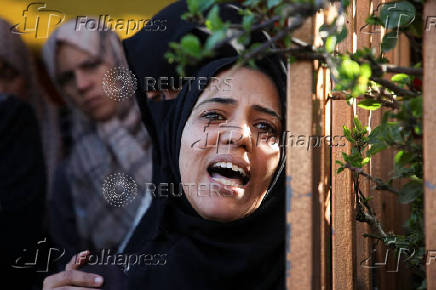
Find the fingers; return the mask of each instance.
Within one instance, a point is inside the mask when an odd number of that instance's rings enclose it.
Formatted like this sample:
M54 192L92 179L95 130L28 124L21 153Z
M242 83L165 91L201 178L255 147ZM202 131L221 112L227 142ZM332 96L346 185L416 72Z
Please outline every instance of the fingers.
M46 290L52 289L58 287L72 286L89 287L100 287L103 283L103 277L95 274L89 273L84 272L76 270L67 270L62 272L49 276L44 280L43 285L43 289Z
M68 264L67 264L65 269L68 270L76 270L86 262L87 258L87 257L90 253L89 250L85 250L74 256L72 258Z

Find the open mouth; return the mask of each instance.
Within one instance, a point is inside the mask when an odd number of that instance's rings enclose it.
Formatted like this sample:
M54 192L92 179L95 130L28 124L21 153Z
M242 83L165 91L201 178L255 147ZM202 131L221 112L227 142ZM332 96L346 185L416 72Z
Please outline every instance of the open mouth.
M212 178L221 183L225 185L234 186L244 186L248 183L250 178L249 171L231 162L215 162L210 164L207 170L211 178Z

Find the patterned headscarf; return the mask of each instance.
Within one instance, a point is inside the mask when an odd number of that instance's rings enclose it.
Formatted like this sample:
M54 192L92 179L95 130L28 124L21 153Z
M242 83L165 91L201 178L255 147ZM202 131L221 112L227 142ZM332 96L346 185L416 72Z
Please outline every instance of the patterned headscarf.
M75 21L70 21L61 26L53 33L45 44L43 50L43 57L50 76L60 91L65 96L66 101L72 112L72 128L73 148L67 167L67 175L71 185L74 205L79 234L85 243L82 247L93 248L110 248L115 249L123 239L132 225L138 209L144 210L149 206L151 199L150 195L139 196L130 203L117 207L106 200L102 186L109 176L119 179L126 175L133 178L138 187L138 192L142 193L146 182L150 182L152 175L152 148L150 136L141 121L139 109L133 97L120 103L123 113L103 124L90 119L74 105L70 97L64 94L56 81L56 59L57 47L60 42L69 44L78 48L93 56L98 57L104 62L115 67L127 67L127 63L119 40L115 33L108 31L75 31ZM122 184L125 180L116 180L113 182ZM117 171L125 175L116 175Z

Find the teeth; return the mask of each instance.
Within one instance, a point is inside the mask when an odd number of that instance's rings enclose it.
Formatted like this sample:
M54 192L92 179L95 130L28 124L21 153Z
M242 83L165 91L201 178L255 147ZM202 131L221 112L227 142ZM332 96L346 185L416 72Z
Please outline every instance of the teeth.
M230 180L226 178L217 178L215 179L225 185L232 186L238 186L239 184L240 183L235 182L232 180Z
M232 169L233 171L238 172L244 176L244 177L247 176L246 172L241 168L239 166L235 165L230 162L218 162L214 164L213 163L213 167L224 168Z

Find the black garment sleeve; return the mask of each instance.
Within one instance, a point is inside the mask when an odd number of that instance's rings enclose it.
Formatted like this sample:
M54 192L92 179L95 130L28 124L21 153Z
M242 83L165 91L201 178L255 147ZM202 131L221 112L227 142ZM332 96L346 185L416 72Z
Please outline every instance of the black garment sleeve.
M31 250L36 246L37 242L45 237L44 225L45 203L45 169L41 142L37 120L32 108L27 104L12 96L0 95L0 228L2 232L2 238L0 243L3 254L0 264L3 277L11 282L15 289L29 289L37 277L36 269L18 269L11 266L23 255L24 249Z
M57 248L58 248L66 251L63 257L57 261L56 266L59 270L65 270L65 264L69 262L72 256L85 249L78 234L73 201L71 187L66 175L65 162L58 167L56 171L54 181L52 198L49 202L49 232L51 239Z

